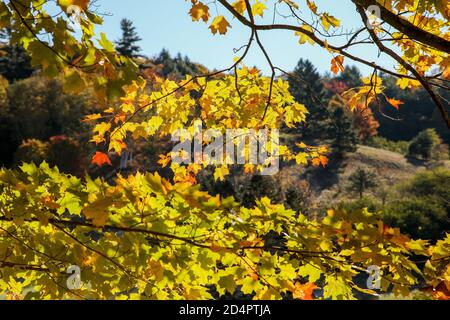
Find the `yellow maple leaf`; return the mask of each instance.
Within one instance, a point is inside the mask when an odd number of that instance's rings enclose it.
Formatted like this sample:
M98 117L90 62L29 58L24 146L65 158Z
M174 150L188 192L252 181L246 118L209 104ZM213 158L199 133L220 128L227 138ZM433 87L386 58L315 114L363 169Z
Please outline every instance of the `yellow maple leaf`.
M192 19L192 21L199 21L200 19L206 22L209 20L209 7L202 3L203 2L194 3L189 13L191 15Z
M258 15L262 17L263 17L264 13L264 11L266 8L265 4L259 1L257 1L252 7L252 11L254 15Z
M226 166L217 167L215 170L214 175L214 179L217 181L224 181L226 176L229 174L229 170L227 166L225 165Z
M213 21L210 27L209 27L214 35L215 34L218 32L222 35L226 34L229 27L231 27L227 20L226 20L224 16L217 16Z
M88 6L90 0L58 0L59 4L64 7L75 6L77 6L83 10L86 10Z
M159 159L160 158L157 162L159 164L163 167L166 167L169 163L171 161L171 157L166 155L159 155Z
M299 42L300 44L304 44L307 42L314 46L315 42L313 39L312 39L306 34L302 32L297 31L296 33L295 31L295 35L299 37ZM313 32L313 30L311 26L306 25L302 25L302 29L306 30L307 31Z
M96 113L98 114L93 114L85 116L82 121L83 122L92 122L94 121L102 118L101 114L100 114Z
M237 12L242 15L245 11L246 9L246 5L245 0L237 0L237 1L232 4L234 5L232 5Z

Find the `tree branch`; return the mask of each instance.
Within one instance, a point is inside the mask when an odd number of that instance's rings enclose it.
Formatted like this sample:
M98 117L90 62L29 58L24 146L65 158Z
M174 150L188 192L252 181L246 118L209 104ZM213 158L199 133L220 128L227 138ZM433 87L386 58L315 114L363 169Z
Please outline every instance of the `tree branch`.
M443 104L442 100L436 93L431 86L423 76L414 68L395 52L391 49L385 46L380 40L376 34L374 30L368 29L369 34L381 52L383 52L389 55L395 60L403 67L414 75L428 93L430 97L439 109L444 120L448 128L450 129L450 119L449 114L447 108ZM358 11L364 23L368 23L368 18L363 7L360 5L356 4L357 11Z
M450 52L450 41L438 36L418 27L406 20L400 17L396 14L390 11L383 6L375 0L352 0L353 3L362 7L365 9L372 5L375 5L379 7L381 11L381 19L399 31L408 36L411 40L416 40L424 44L444 52Z

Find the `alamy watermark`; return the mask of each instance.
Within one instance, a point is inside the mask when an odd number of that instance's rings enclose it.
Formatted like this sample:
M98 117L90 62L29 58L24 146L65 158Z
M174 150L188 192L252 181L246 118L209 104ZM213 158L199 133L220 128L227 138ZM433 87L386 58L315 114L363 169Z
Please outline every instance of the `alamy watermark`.
M67 7L66 12L69 19L68 23L70 28L76 31L82 29L81 25L83 12L82 8L76 5L71 5Z
M381 25L382 20L381 19L381 8L377 5L371 5L365 10L369 13L368 18L368 20L366 24L367 28L371 30Z
M374 265L370 265L372 266L369 266L366 272L370 275L369 276L366 283L368 289L373 290L379 290L381 287L381 272L380 267Z
M71 274L68 278L66 282L67 288L70 290L77 290L81 289L82 285L81 278L81 270L79 266L75 265L72 265L68 267L67 272L69 274Z
M279 131L275 129L271 130L265 129L260 130L248 129L228 129L224 132L220 130L210 129L203 131L202 124L199 120L194 125L194 132L184 129L176 130L172 135L172 141L178 142L173 149L171 154L173 162L179 164L187 164L222 165L245 164L260 165L262 168L261 175L275 175L279 170Z

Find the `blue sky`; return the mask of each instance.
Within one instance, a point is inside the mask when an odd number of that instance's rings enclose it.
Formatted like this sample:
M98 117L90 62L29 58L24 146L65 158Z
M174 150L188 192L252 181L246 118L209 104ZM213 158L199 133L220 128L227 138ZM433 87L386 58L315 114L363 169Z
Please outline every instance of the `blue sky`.
M213 35L204 22L192 22L188 12L190 8L190 1L182 0L98 0L99 11L111 15L104 17L105 23L97 29L106 33L110 39L115 40L120 37L120 20L126 17L133 21L143 41L140 44L143 55L154 56L164 48L168 49L172 54L181 53L188 56L194 61L199 62L211 69L218 69L230 66L233 62L234 48L239 48L247 42L249 34L248 28L241 27L238 21L230 19L232 27L225 36ZM321 73L329 71L331 56L327 51L317 46L299 45L293 32L285 31L266 31L259 34L274 64L286 70L292 70L301 57L311 59ZM347 30L360 28L362 23L350 0L316 0L320 10L329 12L341 20L343 26ZM365 45L352 52L371 61L377 62L384 66L392 68L395 64L385 57L379 57L376 47ZM270 69L259 49L255 46L244 62L250 66L256 66L267 74ZM369 74L372 70L356 63L364 74ZM226 10L218 4L217 12L226 15ZM270 22L272 18L271 11L265 15L268 20L260 22ZM355 64L347 59L345 64ZM303 4L307 1L297 1ZM267 2L274 4L273 0ZM281 23L284 18L279 18ZM214 8L212 14L216 13Z

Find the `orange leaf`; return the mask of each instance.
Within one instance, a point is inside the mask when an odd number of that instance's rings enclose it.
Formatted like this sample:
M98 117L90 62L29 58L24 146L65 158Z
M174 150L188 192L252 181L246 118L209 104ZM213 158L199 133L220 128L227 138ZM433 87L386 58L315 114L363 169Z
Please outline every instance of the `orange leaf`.
M344 56L340 55L339 55L332 59L331 64L331 70L334 74L338 74L340 69L343 73L345 70L345 68L343 64L344 62Z
M117 125L120 122L125 123L126 119L126 117L125 112L124 114L123 112L115 116L114 121Z
M254 171L254 165L252 164L245 164L244 168L244 172L247 174L249 173L253 173Z
M101 167L102 166L105 164L112 165L112 164L107 154L100 152L96 152L96 153L93 157L91 162L92 164L96 164Z
M392 98L387 98L388 103L392 105L395 109L399 110L399 106L404 104L405 103L401 101L393 98L391 99Z
M166 167L169 163L171 161L171 157L166 155L159 155L159 159L160 158L157 162L159 164L163 167Z
M325 168L327 166L328 162L328 158L325 156L319 156L319 157L312 159L312 165L316 167L319 167L321 165Z
M313 283L300 284L299 282L295 283L295 288L293 293L293 297L296 299L307 300L313 300L313 295L312 297L313 291L318 287Z

